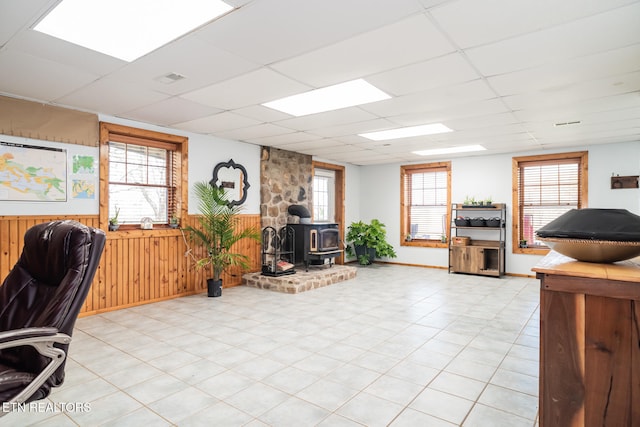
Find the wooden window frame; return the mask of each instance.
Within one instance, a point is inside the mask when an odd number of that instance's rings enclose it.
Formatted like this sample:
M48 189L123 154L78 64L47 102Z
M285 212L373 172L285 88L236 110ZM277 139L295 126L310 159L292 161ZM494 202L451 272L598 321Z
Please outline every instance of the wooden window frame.
M180 218L183 223L186 219L188 212L187 202L188 198L188 138L186 137L104 122L100 122L100 208L99 219L100 229L108 229L109 189L109 142L114 141L170 149L177 157L174 161L172 170L167 171L173 175L175 185L175 191L173 203L173 212L168 212L169 217L174 214ZM140 229L140 224L122 224L116 233L124 231L128 232L132 230ZM174 231L166 224L154 224L154 230L160 230L164 229Z
M401 210L400 215L400 246L425 247L448 248L448 241L450 237L451 208L451 161L438 162L408 165L404 165L400 167L400 191L401 199L400 206ZM447 195L446 208L445 229L446 243L439 239L417 239L408 241L404 238L409 232L410 222L408 218L410 206L410 201L405 200L405 176L409 174L439 171L445 170L447 174Z
M576 160L579 165L579 208L584 208L588 206L588 151L581 151L577 152L571 152L542 155L512 157L512 253L517 254L522 254L545 255L549 252L549 248L532 247L520 248L520 213L521 209L520 204L519 171L523 163L548 162L556 161L560 163L570 160Z

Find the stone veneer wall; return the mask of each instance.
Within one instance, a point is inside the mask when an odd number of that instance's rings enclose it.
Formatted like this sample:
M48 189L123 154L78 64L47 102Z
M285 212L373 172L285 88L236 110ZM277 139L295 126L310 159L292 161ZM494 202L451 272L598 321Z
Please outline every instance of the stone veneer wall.
M312 156L269 147L261 147L261 207L261 227L271 226L278 229L290 222L297 222L298 217L290 217L287 211L288 207L293 204L303 205L311 211L312 205Z

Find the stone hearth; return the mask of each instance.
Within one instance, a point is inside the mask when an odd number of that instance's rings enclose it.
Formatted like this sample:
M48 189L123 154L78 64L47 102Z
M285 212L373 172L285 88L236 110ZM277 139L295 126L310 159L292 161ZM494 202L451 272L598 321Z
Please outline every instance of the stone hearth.
M311 267L308 272L304 271L304 266L296 266L296 274L285 275L276 277L264 276L259 272L244 274L242 280L242 284L246 286L281 292L294 294L326 286L343 281L355 278L357 271L356 267L335 264L330 267Z

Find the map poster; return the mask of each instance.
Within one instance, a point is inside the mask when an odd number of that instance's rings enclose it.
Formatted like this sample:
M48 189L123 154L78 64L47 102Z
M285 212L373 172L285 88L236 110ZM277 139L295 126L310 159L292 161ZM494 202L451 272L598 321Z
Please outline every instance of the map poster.
M61 149L4 142L0 141L0 200L23 201L67 201L67 161L66 150Z

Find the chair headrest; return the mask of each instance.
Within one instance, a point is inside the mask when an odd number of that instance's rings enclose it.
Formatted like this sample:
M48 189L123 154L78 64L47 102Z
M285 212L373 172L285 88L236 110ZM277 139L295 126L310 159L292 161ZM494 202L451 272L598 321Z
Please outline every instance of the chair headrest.
M69 269L84 271L89 260L92 238L90 228L75 221L63 220L39 224L30 228L26 233L24 237L25 246L21 258L21 263L30 273L37 280L50 285L58 285Z

